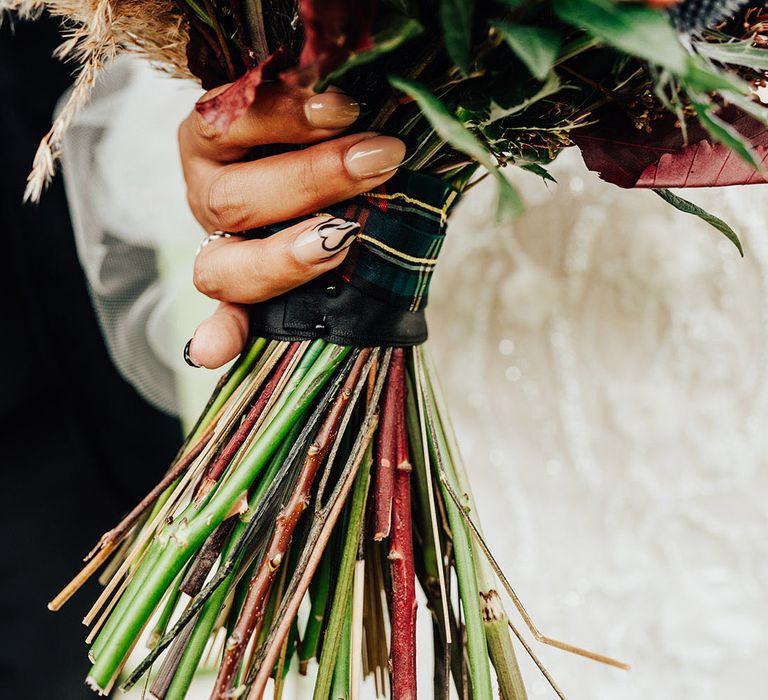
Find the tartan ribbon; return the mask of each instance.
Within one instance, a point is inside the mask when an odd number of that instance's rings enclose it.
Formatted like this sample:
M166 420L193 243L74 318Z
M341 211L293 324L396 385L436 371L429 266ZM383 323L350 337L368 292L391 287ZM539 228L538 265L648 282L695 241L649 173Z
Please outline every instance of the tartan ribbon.
M322 213L358 222L362 229L343 264L336 272L345 281L363 292L400 309L414 312L426 308L431 278L444 240L448 214L459 197L459 192L442 179L422 173L401 169L390 180L371 191L326 208ZM270 228L273 232L291 224L287 223Z

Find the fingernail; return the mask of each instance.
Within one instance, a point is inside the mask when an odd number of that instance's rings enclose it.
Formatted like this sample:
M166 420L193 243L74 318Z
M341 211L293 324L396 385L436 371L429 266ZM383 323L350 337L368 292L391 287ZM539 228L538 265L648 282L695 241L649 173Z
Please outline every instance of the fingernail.
M200 368L202 365L195 363L192 359L190 355L190 350L193 339L190 339L186 344L183 351L183 356L186 363L191 367L196 368Z
M317 264L333 257L352 244L360 230L360 225L356 222L334 217L329 219L324 219L305 231L298 235L293 244L294 255L301 262L305 264Z
M313 127L324 129L339 129L350 125L356 121L360 114L360 106L355 100L341 92L326 92L311 97L304 103L304 109L307 120Z
M349 148L345 156L345 166L350 175L359 179L363 179L383 174L399 166L402 162L406 152L406 147L403 141L397 138L377 135L359 142Z

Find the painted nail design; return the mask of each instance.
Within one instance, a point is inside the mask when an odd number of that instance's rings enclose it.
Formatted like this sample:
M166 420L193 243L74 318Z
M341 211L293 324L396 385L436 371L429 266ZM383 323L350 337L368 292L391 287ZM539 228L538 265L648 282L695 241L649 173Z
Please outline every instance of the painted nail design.
M324 219L308 230L303 232L295 239L293 247L296 258L306 264L316 264L332 258L342 250L350 246L360 231L360 225L356 222L335 217L328 219Z
M183 357L187 365L194 368L199 368L202 366L197 364L191 359L190 354L190 350L192 339L190 339L186 344L183 351Z

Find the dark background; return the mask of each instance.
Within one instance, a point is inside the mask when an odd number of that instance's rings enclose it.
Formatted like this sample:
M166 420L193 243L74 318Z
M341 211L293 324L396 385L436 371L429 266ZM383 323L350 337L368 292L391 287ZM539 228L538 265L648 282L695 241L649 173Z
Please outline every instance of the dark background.
M115 370L104 346L77 258L61 178L55 181L38 205L20 205L26 180L39 138L48 130L56 102L71 82L71 68L50 57L60 40L56 23L45 18L35 23L10 23L7 17L0 28L0 387L0 538L0 699L66 700L94 697L83 685L88 666L81 618L98 593L94 580L57 613L48 612L45 605L80 567L82 556L161 476L179 445L180 429L177 421L152 409Z

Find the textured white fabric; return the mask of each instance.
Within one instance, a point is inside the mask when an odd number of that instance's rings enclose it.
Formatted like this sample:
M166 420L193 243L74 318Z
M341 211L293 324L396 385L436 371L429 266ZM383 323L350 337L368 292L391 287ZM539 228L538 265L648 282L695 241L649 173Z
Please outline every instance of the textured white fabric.
M203 233L185 203L185 190L179 162L176 135L178 125L201 92L199 86L171 79L136 59L119 58L96 86L91 104L80 113L64 139L62 160L64 177L80 260L87 277L94 306L111 355L118 369L149 402L169 413L179 413L180 403L174 376L181 356L172 310L179 291L191 279L189 257L180 268L167 258L172 250L193 250Z
M480 185L464 201L452 220L430 300L431 341L482 513L488 541L543 633L613 655L634 664L628 674L537 645L533 645L571 700L759 699L765 696L762 670L768 651L768 433L768 244L765 227L768 199L765 186L686 193L734 224L746 246L744 261L720 234L688 216L678 214L651 192L618 190L586 172L576 152L566 152L551 169L560 184L546 187L534 176L515 174L529 210L513 227L495 227L490 216L493 186ZM162 79L143 71L128 100L100 128L109 128L95 156L116 178L103 187L70 174L67 185L101 212L102 221L127 238L140 234L141 244L191 227L179 186L178 160L170 156L150 161L185 110L151 109ZM555 697L520 651L531 699ZM92 260L92 239L79 232L84 260ZM152 325L145 344L162 349L164 342ZM431 686L422 682L420 697L429 698Z
M545 189L536 177L516 176L529 210L512 227L494 227L490 214L493 190L487 186L465 198L451 223L429 310L431 338L491 544L544 634L609 653L634 664L630 673L611 670L553 650L537 647L570 698L597 700L759 699L766 696L761 672L768 649L768 509L765 496L768 484L768 241L766 237L768 187L688 191L682 194L727 219L742 236L746 257L712 228L671 208L652 192L620 190L586 171L577 152L568 151L551 168L559 184ZM553 697L527 664L533 698Z

